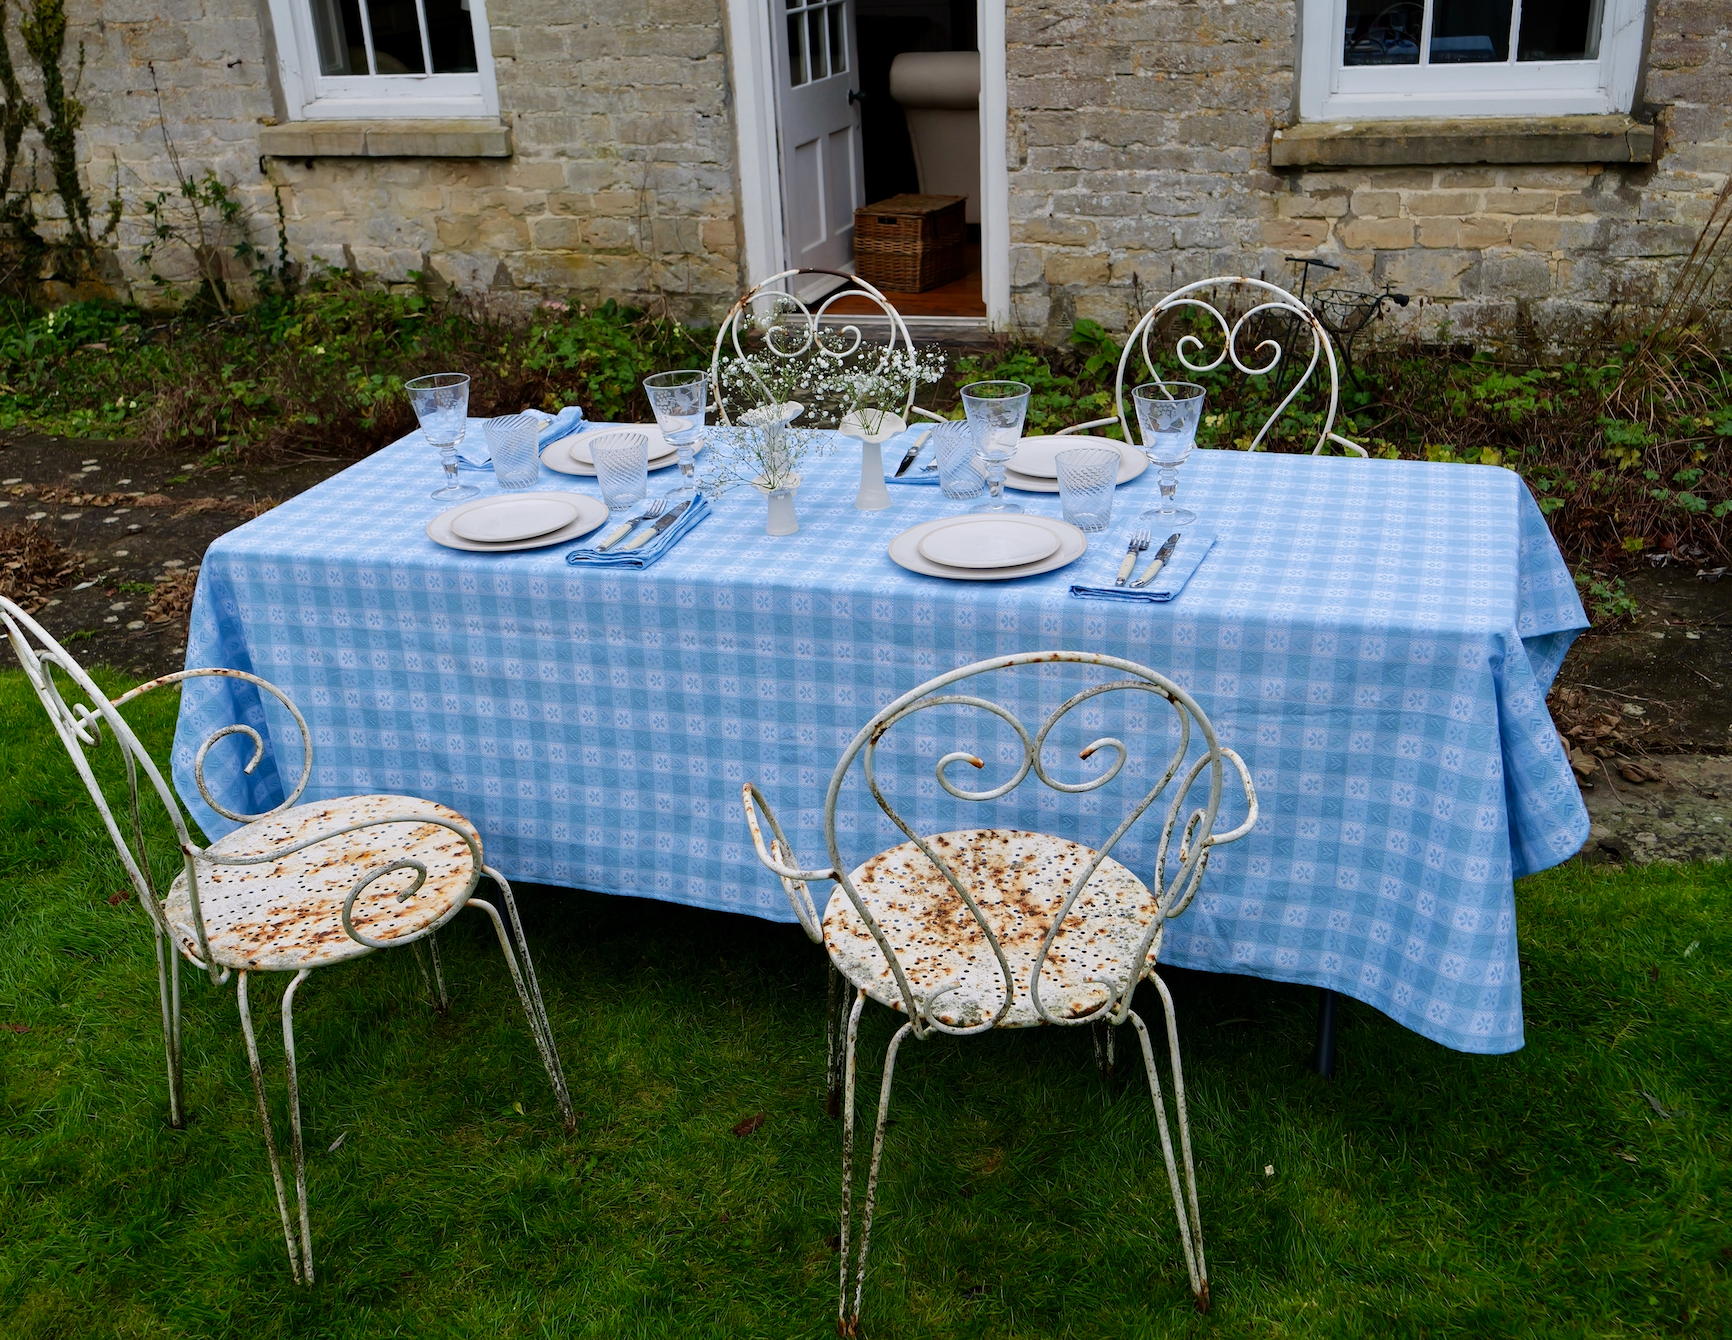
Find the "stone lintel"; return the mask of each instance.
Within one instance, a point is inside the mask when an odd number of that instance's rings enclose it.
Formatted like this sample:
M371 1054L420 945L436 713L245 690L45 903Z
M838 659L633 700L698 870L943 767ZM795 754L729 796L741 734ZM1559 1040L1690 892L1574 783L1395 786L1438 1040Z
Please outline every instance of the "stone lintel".
M1358 122L1308 122L1274 131L1270 159L1274 167L1339 167L1577 163L1652 163L1655 128L1624 115L1584 115L1556 117L1477 118Z
M458 119L307 120L262 127L259 132L260 151L264 156L286 158L353 157L501 158L512 156L511 130L497 119Z

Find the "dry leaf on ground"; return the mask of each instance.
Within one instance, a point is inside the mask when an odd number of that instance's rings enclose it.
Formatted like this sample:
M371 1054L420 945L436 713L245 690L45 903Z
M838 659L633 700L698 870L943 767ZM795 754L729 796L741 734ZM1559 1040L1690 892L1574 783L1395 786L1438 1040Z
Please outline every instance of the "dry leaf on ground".
M31 614L42 608L50 592L64 585L66 578L80 565L77 556L60 545L50 535L33 525L0 527L0 596L9 597Z

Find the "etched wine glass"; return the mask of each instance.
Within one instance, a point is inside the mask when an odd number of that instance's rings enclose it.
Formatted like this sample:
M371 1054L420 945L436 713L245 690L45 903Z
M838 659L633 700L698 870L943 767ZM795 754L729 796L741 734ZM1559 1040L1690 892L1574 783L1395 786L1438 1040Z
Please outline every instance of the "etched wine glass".
M417 378L405 383L405 388L424 435L430 444L439 450L446 478L446 485L429 495L436 501L457 501L479 495L479 488L458 482L457 449L466 434L470 377L455 373L439 373Z
M960 390L969 425L973 433L975 454L986 466L987 497L969 510L975 513L1021 513L1023 509L1020 504L1005 499L1003 491L1007 464L1018 450L1031 392L1030 386L1022 382L1000 380L971 383Z
M1176 506L1177 469L1185 462L1194 447L1205 398L1205 388L1194 383L1157 381L1134 387L1133 398L1146 455L1160 468L1160 503L1143 511L1140 518L1176 529L1197 521L1196 511Z

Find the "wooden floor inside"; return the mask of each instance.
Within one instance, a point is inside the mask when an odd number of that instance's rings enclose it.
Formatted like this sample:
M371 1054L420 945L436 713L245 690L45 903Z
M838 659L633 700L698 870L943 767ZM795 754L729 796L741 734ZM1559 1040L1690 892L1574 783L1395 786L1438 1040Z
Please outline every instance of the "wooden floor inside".
M887 299L903 317L937 317L986 318L981 271L981 248L977 243L968 246L969 272L953 282L919 293L882 290ZM877 311L876 306L864 298L854 299L843 297L830 307L830 312L839 315L870 315Z

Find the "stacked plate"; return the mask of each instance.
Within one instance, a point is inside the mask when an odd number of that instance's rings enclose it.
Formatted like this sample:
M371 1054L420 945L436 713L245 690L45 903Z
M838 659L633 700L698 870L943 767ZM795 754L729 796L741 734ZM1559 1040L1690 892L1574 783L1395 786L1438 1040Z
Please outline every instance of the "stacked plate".
M649 468L652 472L678 463L678 449L666 439L657 425L649 424L574 433L552 443L542 452L542 463L554 471L571 475L594 477L596 472L593 464L592 443L618 433L637 433L649 437ZM701 436L693 452L703 450Z
M429 538L445 547L474 552L507 552L532 549L577 539L599 527L608 517L608 509L600 500L574 492L522 492L485 497L465 502L434 517L425 528Z
M1064 567L1086 553L1087 541L1082 531L1062 520L1029 514L967 515L942 518L910 528L890 542L889 557L903 568L920 574L969 581L996 581L1036 575Z
M1121 485L1141 475L1148 466L1148 458L1142 450L1125 443L1100 437L1077 435L1044 435L1022 438L1017 452L1006 467L1006 486L1024 491L1058 493L1056 457L1060 452L1081 447L1105 447L1120 451L1121 463L1116 483Z

